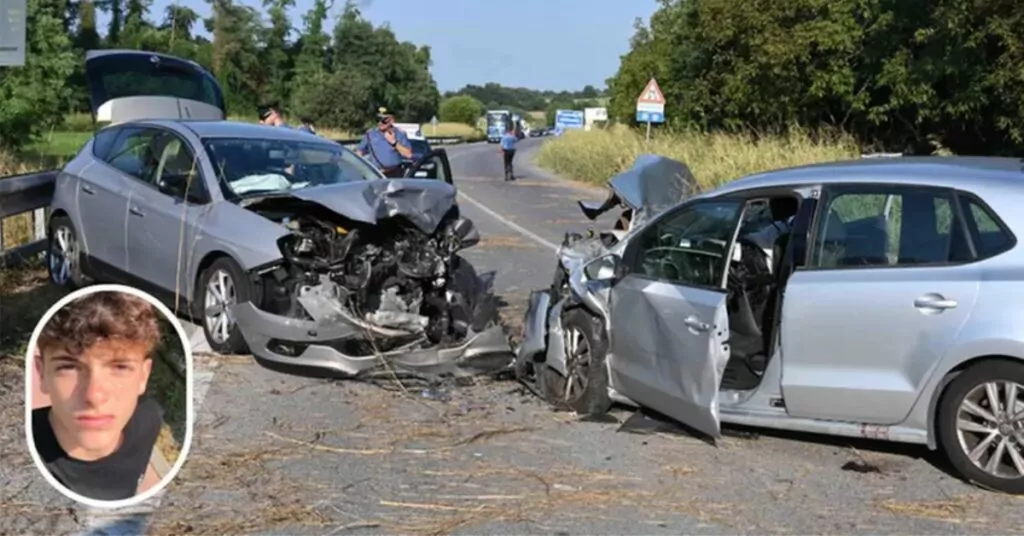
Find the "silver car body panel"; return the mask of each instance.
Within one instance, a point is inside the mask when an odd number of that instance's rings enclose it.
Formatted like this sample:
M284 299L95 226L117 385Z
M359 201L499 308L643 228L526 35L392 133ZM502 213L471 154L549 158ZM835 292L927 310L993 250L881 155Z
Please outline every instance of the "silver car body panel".
M434 232L444 217L456 203L457 191L454 186L440 181L424 179L390 179L336 184L305 188L274 197L291 197L315 203L355 221L374 225L382 220L399 216L405 217L422 231L428 234ZM259 198L244 202L245 207L262 202Z
M935 450L934 416L943 389L967 363L992 356L1024 362L1024 318L1007 312L1007 307L1024 299L1019 273L1024 265L1024 249L1017 242L1009 250L981 260L945 266L876 267L818 270L799 268L787 280L781 315L781 331L759 386L750 390L721 390L716 386L720 422L824 434L924 444ZM962 191L981 199L1017 238L1024 234L1024 213L1018 209L1024 198L1024 160L965 156L859 160L812 165L755 174L685 200L685 204L721 196L754 194L768 190L789 189L816 198L829 185L868 184L933 187ZM627 282L628 277L612 286L609 368L613 384L609 390L614 399L659 409L712 399L700 371L685 379L690 385L674 386L653 394L649 384L660 381L664 386L692 360L674 352L667 360L651 360L646 369L632 374L649 378L648 383L629 385L615 369L622 366L620 348L648 345L650 354L680 345L669 336L642 339L634 330L642 308L636 304L616 323L614 310L621 304L614 288ZM538 353L537 320L548 313L540 300L527 314L527 336L523 347ZM915 304L915 299L937 295L956 302L955 307L939 311ZM676 411L673 417L696 427L707 424L705 416ZM575 265L612 252L591 246L591 252L564 264ZM703 290L679 286L691 308ZM619 253L649 222L634 228L616 248ZM659 297L671 296L668 289L649 292ZM581 270L570 272L571 280L583 276ZM546 358L558 357L552 350L549 346Z
M309 321L275 315L259 309L249 302L232 307L236 319L247 344L255 357L270 366L279 365L285 367L309 367L346 377L360 378L378 373L410 372L427 375L471 373L491 371L507 366L510 349L508 341L501 326L495 325L478 332L472 332L462 341L449 347L407 348L365 356L349 355L331 345L341 340L365 338L367 334L364 328L345 318L327 316ZM294 356L275 351L273 342L277 340L302 345L302 351Z

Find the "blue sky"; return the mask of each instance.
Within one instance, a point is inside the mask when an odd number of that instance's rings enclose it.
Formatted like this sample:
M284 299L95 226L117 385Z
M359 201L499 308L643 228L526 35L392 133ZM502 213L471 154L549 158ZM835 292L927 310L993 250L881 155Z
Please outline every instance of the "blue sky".
M482 84L491 81L505 85L554 90L577 90L588 84L602 88L605 80L617 71L620 56L627 51L634 18L641 17L646 21L657 8L657 0L371 0L363 2L362 13L375 24L389 23L399 39L432 46L434 64L432 71L441 91L454 90L468 84ZM311 0L297 0L292 14L293 24L301 29L301 16L311 5ZM204 16L209 14L208 4L202 0L178 0L181 5L188 5ZM162 18L165 9L174 0L155 0L151 16ZM335 15L345 0L335 0ZM258 6L259 0L243 0L246 4ZM106 17L101 17L100 24L106 24Z

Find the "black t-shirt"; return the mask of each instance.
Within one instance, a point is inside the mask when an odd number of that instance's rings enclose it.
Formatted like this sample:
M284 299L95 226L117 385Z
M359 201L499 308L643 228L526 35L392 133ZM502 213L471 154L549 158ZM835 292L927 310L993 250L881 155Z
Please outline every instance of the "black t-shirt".
M36 451L51 474L68 489L86 498L108 501L127 499L136 496L139 484L144 476L162 425L163 413L158 403L149 397L142 396L133 414L124 429L124 440L120 448L106 457L92 461L84 461L71 458L59 444L49 421L50 406L32 410L32 420L33 434Z

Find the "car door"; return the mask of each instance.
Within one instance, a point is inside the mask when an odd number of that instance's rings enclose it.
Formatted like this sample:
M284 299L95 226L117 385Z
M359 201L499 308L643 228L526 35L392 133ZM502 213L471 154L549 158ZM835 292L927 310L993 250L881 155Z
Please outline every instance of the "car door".
M453 180L449 160L445 149L433 149L422 156L407 169L404 175L405 178L423 178L440 180L453 185Z
M176 119L183 118L221 120L227 116L222 89L214 77L194 61L155 52L123 50L90 50L86 53L84 69L94 121L115 123L143 119Z
M610 386L627 397L714 437L720 436L718 413L718 389L728 356L728 325L724 276L728 261L727 251L736 232L743 206L742 199L714 199L693 202L672 210L653 220L637 233L625 250L623 258L627 273L612 286L610 293L610 351L608 359Z
M909 413L932 371L967 321L979 289L979 269L970 263L971 251L954 191L945 188L900 186L885 184L850 184L824 187L807 247L806 265L795 270L787 282L781 312L782 390L787 410L791 416L887 425L899 424Z
M76 201L80 220L77 224L81 230L84 246L90 266L104 277L119 280L127 268L126 232L129 199L136 179L143 166L144 151L148 141L140 135L143 129L133 128L110 128L98 132L94 144L94 155L97 159L96 164L85 167L80 173ZM113 141L108 140L113 135Z
M128 209L129 222L127 238L128 264L133 275L155 287L153 290L166 295L189 296L191 276L189 268L192 261L191 253L204 216L210 207L210 196L194 151L186 140L170 130L153 129L150 154L154 157L148 172L136 183Z

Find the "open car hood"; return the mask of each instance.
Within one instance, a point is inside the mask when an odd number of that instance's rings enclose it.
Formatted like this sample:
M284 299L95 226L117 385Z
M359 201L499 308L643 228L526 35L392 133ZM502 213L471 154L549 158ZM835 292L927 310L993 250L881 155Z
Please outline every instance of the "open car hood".
M455 204L457 191L455 187L442 181L419 179L382 179L312 187L277 195L251 199L243 202L243 206L254 208L258 206L284 202L291 198L318 204L349 219L369 224L376 224L381 221L398 216L404 217L424 233L432 234L445 216Z
M222 120L227 118L222 88L211 74L195 62L166 54L137 50L87 50L85 61L85 73L94 121L100 122L118 123L142 119L189 119Z
M610 179L607 185L611 192L608 198L602 203L578 202L588 218L594 219L620 202L637 212L644 212L644 219L649 218L677 204L691 196L695 178L691 171L685 163L661 155L644 154L637 157L632 167Z

